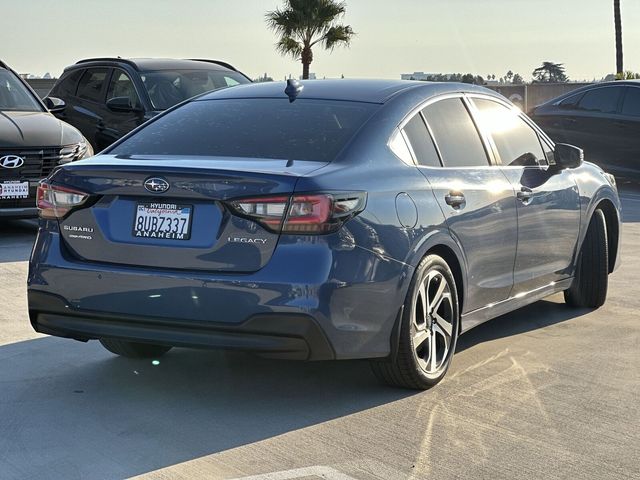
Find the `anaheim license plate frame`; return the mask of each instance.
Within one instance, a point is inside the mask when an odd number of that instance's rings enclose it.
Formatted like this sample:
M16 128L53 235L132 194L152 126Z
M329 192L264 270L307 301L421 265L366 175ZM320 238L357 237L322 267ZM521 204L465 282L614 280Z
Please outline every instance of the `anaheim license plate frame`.
M189 240L191 237L191 228L193 213L193 205L177 204L169 202L138 202L135 211L132 233L135 238L144 238L164 240Z
M30 185L29 181L0 181L0 200L19 199L24 199L29 198L30 189Z

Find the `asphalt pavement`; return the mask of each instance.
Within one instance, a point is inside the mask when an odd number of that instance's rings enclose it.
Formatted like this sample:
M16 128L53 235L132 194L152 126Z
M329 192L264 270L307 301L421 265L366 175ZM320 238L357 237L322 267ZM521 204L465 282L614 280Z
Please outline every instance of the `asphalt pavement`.
M610 277L609 297L604 307L595 311L569 309L559 294L484 324L461 337L448 377L434 389L419 393L382 386L373 378L365 361L304 363L260 359L251 355L175 349L157 362L128 360L113 356L94 342L82 343L34 334L28 322L25 288L27 262L35 231L34 222L0 222L0 479L152 479L239 478L256 480L321 479L536 479L640 479L640 189L623 183L624 223L621 268Z

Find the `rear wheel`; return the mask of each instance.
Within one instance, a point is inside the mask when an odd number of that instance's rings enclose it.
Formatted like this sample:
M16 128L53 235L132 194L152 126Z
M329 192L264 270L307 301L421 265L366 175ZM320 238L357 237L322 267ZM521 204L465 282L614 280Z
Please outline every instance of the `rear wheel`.
M454 277L447 263L438 255L428 255L420 263L414 274L404 306L400 327L398 351L395 358L371 361L372 370L379 379L390 385L414 389L426 389L436 384L444 377L449 366L455 349L459 328L459 319L458 300Z
M576 272L572 285L564 293L565 302L573 307L598 308L605 303L608 287L608 244L605 215L601 210L596 210L592 217L578 258Z
M98 341L109 351L117 355L130 358L149 358L162 356L173 347L170 346L141 343L137 343L114 339L108 338L103 338Z

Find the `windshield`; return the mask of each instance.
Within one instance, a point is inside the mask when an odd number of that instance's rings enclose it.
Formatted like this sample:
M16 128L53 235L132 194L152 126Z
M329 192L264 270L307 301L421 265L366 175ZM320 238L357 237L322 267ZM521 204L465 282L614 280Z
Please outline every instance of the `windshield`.
M24 86L20 80L16 78L12 72L4 69L0 69L0 111L42 111L41 106L32 95Z
M150 123L135 135L129 138L108 153L119 155L166 155L205 156L332 161L379 105L367 103L302 99L291 103L286 99L226 99L222 100L204 100L191 102Z
M220 88L234 86L239 84L250 83L243 75L236 72L225 70L206 70L199 69L193 70L151 71L140 74L154 108L158 110L165 110L185 100L197 95Z

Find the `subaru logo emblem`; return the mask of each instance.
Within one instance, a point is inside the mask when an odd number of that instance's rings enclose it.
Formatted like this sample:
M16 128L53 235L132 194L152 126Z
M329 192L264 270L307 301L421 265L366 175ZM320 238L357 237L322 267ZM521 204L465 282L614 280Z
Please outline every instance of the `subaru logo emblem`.
M163 193L167 191L170 187L169 181L159 177L151 177L144 181L144 186L146 190L152 193Z
M11 169L19 168L23 166L25 162L23 158L15 155L7 155L0 158L0 167Z

